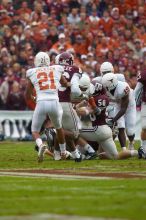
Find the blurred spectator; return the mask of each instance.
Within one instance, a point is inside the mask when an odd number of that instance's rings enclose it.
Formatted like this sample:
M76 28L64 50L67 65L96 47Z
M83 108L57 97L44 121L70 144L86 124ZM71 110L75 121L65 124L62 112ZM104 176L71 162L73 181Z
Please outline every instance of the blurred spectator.
M62 47L63 49L63 51L65 51L70 48L72 48L72 45L68 42L66 40L65 34L64 33L60 33L58 37L58 41L52 46L52 50L53 49L58 53L60 48Z
M24 96L25 95L21 92L19 84L15 83L11 85L13 86L12 87L10 93L8 95L6 102L5 109L10 110L24 110L26 109L26 105Z
M97 65L97 60L96 62L95 57L93 53L89 52L87 55L87 61L85 63L86 65L90 65L94 70L96 63Z
M6 110L6 104L8 96L12 90L12 88L15 84L16 86L18 85L19 87L19 83L15 80L15 77L12 71L12 69L7 69L6 73L6 77L4 81L2 83L0 89L0 94L2 102L2 106L0 106L4 109L5 108Z
M75 39L75 43L73 45L74 49L77 54L77 55L81 56L81 54L87 54L88 50L88 45L86 39L83 39L85 38L81 35L77 35Z
M1 9L0 12L0 25L10 25L12 21L11 17L9 16L7 10L5 9Z
M72 12L68 15L67 19L70 24L78 24L80 21L81 20L79 15L78 14L78 8L74 8L70 11Z
M114 23L112 18L111 18L109 13L106 9L103 14L103 16L99 21L98 25L100 29L104 31L107 35L111 35L111 31L113 27Z
M31 14L32 10L28 7L28 5L27 1L22 1L21 6L16 12L18 14L22 14L26 13Z

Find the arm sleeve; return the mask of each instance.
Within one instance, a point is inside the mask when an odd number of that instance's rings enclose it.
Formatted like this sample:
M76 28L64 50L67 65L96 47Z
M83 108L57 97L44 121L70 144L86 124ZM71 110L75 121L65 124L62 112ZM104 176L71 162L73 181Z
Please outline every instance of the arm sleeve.
M74 74L71 80L71 91L72 95L76 97L76 96L80 96L82 93L82 92L79 87L79 81L80 77L79 74Z
M141 98L143 90L143 84L140 82L138 82L135 88L134 92L136 104L136 106L139 106L141 101Z

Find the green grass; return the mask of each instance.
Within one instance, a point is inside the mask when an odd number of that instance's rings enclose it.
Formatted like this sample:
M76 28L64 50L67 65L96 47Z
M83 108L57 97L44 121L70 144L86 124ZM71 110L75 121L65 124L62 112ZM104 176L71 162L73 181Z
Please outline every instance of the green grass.
M46 213L64 214L84 216L89 216L111 218L121 218L135 220L144 220L146 215L146 179L137 178L135 179L103 179L91 180L87 179L69 180L54 179L46 177L16 177L0 176L0 216L13 215L24 215ZM2 142L0 145L0 169L34 169L70 169L75 172L81 171L86 172L119 172L124 173L133 171L132 172L144 173L146 169L146 161L133 158L126 160L113 161L105 160L84 161L80 163L76 163L73 161L54 161L50 158L46 157L43 163L39 164L37 162L37 155L33 148L34 143L30 142Z
M134 219L132 220L141 219L145 219L146 211L145 207L146 197L146 180L110 180L56 180L45 178L31 178L9 177L0 177L0 211L1 215L23 215L43 213L68 214L72 215L76 215L102 217L123 218Z
M76 163L72 160L73 161L55 161L51 158L47 156L45 158L44 162L40 164L37 163L37 154L35 150L34 152L34 142L1 142L0 147L0 169L18 169L16 168L22 169L26 168L43 169L68 169L77 170L81 169L86 171L86 168L91 170L91 172L93 171L97 171L99 172L104 171L108 172L113 171L123 171L121 172L134 171L141 172L146 171L146 161L144 160L139 160L136 158L129 158L131 159L117 161L113 160L114 161L108 160L102 160L84 161L80 163Z

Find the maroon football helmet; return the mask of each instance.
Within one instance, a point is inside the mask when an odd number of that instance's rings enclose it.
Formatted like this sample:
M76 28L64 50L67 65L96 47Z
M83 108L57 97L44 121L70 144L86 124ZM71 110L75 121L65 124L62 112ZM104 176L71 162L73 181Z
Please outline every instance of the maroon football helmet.
M73 55L67 52L64 52L60 54L58 60L59 64L62 65L73 65Z

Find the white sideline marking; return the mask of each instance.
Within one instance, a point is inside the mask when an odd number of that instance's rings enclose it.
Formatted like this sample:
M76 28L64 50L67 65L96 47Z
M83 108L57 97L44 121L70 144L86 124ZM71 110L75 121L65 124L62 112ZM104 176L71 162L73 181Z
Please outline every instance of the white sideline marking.
M113 179L113 177L108 177L92 176L72 175L55 174L41 173L36 173L20 172L6 172L0 171L0 176L13 176L28 177L46 177L54 179L65 179L63 180L72 179Z
M39 214L41 215L37 215L23 216L6 216L0 217L0 220L121 220L123 219L111 218L101 218L103 217L96 218L92 217L88 217L82 216L84 217L79 216L65 215L48 214ZM125 218L124 220L126 220Z

